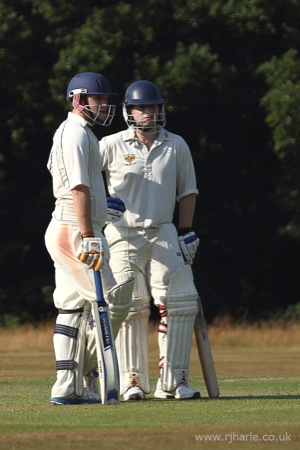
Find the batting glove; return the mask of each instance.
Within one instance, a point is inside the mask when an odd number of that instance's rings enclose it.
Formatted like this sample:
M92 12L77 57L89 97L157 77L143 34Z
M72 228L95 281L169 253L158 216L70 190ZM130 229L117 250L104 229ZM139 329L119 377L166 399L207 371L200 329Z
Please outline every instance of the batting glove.
M101 238L88 236L89 237L82 237L82 241L78 250L77 258L89 268L93 268L94 270L98 271L102 265L103 259L103 249L102 242Z
M192 264L198 247L199 246L200 240L196 234L192 231L189 231L179 236L179 243L183 256L185 260L188 264Z
M108 215L107 220L111 222L113 222L119 220L123 215L126 209L124 202L119 198L115 197L108 197L107 199Z

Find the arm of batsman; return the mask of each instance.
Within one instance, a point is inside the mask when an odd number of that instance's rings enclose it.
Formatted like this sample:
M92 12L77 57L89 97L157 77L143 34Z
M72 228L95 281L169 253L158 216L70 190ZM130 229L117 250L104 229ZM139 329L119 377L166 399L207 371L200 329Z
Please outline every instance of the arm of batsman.
M108 215L107 220L111 222L113 222L119 220L123 215L126 209L124 202L119 198L115 197L108 197L107 199Z
M97 237L83 237L76 256L83 263L88 267L86 268L92 268L97 271L101 268L103 260L103 255L104 257L102 242L101 238Z
M183 256L185 260L188 264L192 264L198 247L200 242L200 240L196 234L195 232L191 231L187 233L180 236L179 237L179 243Z

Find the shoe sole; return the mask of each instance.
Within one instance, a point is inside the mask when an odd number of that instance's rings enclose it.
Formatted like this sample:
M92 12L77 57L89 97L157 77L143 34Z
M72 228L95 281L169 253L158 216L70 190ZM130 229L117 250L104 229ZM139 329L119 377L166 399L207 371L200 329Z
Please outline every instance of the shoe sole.
M83 402L73 399L66 400L62 399L51 399L50 402L51 404L56 405L64 406L65 405L75 405L82 404Z
M165 393L154 393L154 397L156 398L165 399L173 399L175 398L174 395Z
M144 398L146 397L142 397L140 394L133 394L131 395L127 398L125 399L124 397L124 401L138 401L146 399Z
M181 396L175 396L171 394L163 393L154 393L154 397L156 398L165 399L175 399L173 398L180 400L189 400L198 399L200 398L200 394L199 392L195 392L192 396L185 396L187 397Z
M199 392L196 392L192 395L194 396L189 396L185 397L183 396L179 396L175 395L175 399L184 400L189 400L200 399L200 397L201 397Z
M51 404L56 405L63 406L68 405L72 405L91 404L97 404L101 403L101 399L99 400L93 399L84 399L86 398L80 399L68 399L52 398L50 401Z

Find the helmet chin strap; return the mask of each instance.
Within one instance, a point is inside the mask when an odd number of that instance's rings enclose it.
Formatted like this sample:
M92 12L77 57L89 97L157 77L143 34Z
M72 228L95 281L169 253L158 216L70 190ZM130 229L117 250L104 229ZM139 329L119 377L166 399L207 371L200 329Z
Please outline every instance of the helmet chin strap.
M155 125L152 127L146 127L135 125L133 125L131 126L135 129L133 130L139 131L146 134L153 134L158 132L159 131L160 125Z

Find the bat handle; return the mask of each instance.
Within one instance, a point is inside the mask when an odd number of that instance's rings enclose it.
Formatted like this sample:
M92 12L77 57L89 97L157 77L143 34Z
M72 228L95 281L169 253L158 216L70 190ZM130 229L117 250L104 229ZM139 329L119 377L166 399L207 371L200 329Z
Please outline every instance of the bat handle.
M94 270L94 276L96 292L96 298L98 302L104 302L103 288L101 276L100 271L98 271Z

